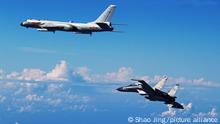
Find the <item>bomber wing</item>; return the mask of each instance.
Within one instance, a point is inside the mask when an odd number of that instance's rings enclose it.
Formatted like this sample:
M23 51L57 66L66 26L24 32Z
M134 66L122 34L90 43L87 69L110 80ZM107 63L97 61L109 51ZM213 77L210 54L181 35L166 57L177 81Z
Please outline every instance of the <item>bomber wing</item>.
M60 30L65 29L71 31L77 31L78 29L76 26L70 23L62 24L63 23L58 24L60 23L53 24L55 23L44 23L40 25L41 28L51 30L55 30L59 29Z

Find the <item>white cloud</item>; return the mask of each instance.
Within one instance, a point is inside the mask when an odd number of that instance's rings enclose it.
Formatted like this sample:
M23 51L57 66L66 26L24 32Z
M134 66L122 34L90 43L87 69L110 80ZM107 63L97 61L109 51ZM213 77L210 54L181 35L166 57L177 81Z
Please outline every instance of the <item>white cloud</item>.
M47 99L48 104L53 106L57 106L57 105L61 104L62 100L58 98L59 99L54 99L48 98L50 99Z
M194 85L201 86L216 87L220 87L220 84L212 82L213 81L204 80L206 79L202 77L193 79L189 79L182 77L176 78L172 77L170 81L182 84Z
M51 72L47 73L46 77L48 78L46 79L56 80L60 80L64 81L67 80L67 75L68 77L67 72L67 65L66 61L63 60L58 64L56 66Z
M54 69L53 69L49 72L48 73L40 69L27 68L22 71L21 73L14 71L8 74L7 73L5 77L1 75L1 71L3 74L3 70L0 70L0 75L0 79L4 80L5 79L9 80L30 81L39 81L37 82L44 81L73 81L71 82L78 81L83 81L95 83L123 83L128 81L132 78L136 77L142 79L143 79L148 82L150 82L157 83L163 76L159 75L151 76L146 75L142 76L135 76L133 73L133 69L130 67L122 67L117 70L118 71L112 72L107 72L103 74L97 74L91 73L91 71L88 67L84 66L85 67L79 67L73 70L68 68L67 62L61 59L60 63L57 64ZM184 77L169 77L167 84L174 84L178 83L181 84L194 85L201 86L216 87L220 87L220 84L209 81L202 77L197 78L193 79L188 79Z
M196 86L215 87L220 87L220 84L218 83L213 82L205 79L206 78L200 77L201 78L188 79L184 77L173 77L169 76L168 79L167 84L173 85L174 84L183 84ZM140 76L140 79L144 79L147 82L151 82L156 83L164 76L157 75L153 76L153 77L145 75L146 76Z
M20 113L24 112L28 112L32 111L32 109L31 105L24 105L26 106L21 106L18 111L18 112L22 112Z
M82 80L90 82L93 82L95 80L93 78L89 73L90 70L86 67L79 67L73 72L73 76L77 77L82 78Z
M67 67L68 69L66 61L63 61L63 60L55 66L56 67L49 72L47 74L45 71L38 69L32 69L32 68L30 69L26 68L20 73L13 71L15 72L11 72L11 73L6 75L6 79L13 80L31 81L51 81L49 80L58 81L66 81L68 80Z
M149 76L145 76L147 75L140 77L139 79L145 80L147 82L151 81L151 77Z
M168 106L168 111L162 112L161 116L163 117L166 116L172 116L176 115L176 112L173 108L169 107Z
M81 67L77 68L73 73L73 76L76 78L80 78L84 81L90 82L101 83L107 83L124 82L130 80L130 79L132 75L133 70L130 68L122 67L117 70L119 71L113 72L108 72L104 74L90 74L90 69L86 67Z
M19 73L14 71L15 72L11 72L11 73L6 75L6 78L9 79L17 79L17 78L19 75Z
M131 77L133 75L131 75L133 71L132 68L128 67L130 68L122 67L116 72L114 72L106 73L104 77L106 82L119 82L128 81Z
M14 95L18 95L22 93L24 90L21 86L20 88L15 91L14 94Z
M24 83L20 83L20 86L18 87L22 87L22 88L26 90L24 91L31 92L33 91L33 89L38 88L39 84L35 83L30 83L26 82Z
M45 80L45 75L44 77L45 73L45 72L39 69L24 69L22 73L21 73L19 77L17 77L18 80L33 81L31 80L36 81L41 81Z
M171 107L171 105L166 106L168 107L168 111L162 112L161 115L162 117L167 116L183 115L185 115L189 113L192 108L192 103L191 102L186 105L182 104L184 108L182 111L182 109L178 110L180 109L175 109Z
M192 109L192 103L191 102L186 105L182 105L184 106L184 110L188 111Z
M0 79L3 79L3 75L4 73L3 69L0 69Z
M192 110L193 105L191 102L186 105L182 104L184 107L184 109L182 110L174 109L170 107L172 106L168 106L168 111L162 112L161 115L162 117L167 116L176 116L174 115L181 116L179 115L188 116L205 117L217 117L218 114L216 108L212 108L209 112L206 112L192 113L191 109Z
M16 102L19 105L10 106L11 110L16 110L20 112L25 112L35 110L38 108L36 104L30 104L29 106L25 106L28 102L34 103L36 102L41 105L52 110L56 109L60 107L61 109L65 105L64 109L70 108L76 110L78 107L78 110L83 110L87 107L87 103L90 101L90 97L86 96L79 96L71 92L71 86L69 82L80 81L85 81L89 83L125 83L134 77L133 69L129 67L122 67L117 70L113 72L107 72L103 74L96 74L92 73L88 67L80 67L71 72L67 65L66 61L63 60L55 66L51 71L47 72L40 69L35 69L31 68L29 69L25 69L21 72L14 72L7 74L1 70L5 74L4 81L2 78L0 81L0 92L1 90L0 102L8 101L12 103ZM208 86L219 86L218 84L208 81L203 78L188 79L184 77L169 77L168 84L176 83L180 83L189 85ZM136 76L147 81L158 82L163 76L158 75L152 76L144 75L146 76ZM161 113L162 116L173 116L181 112L168 107L168 111ZM190 104L184 105L185 109L182 111L190 111L192 108L192 103L188 103ZM205 114L216 115L216 108ZM73 80L78 78L82 80Z
M88 96L81 96L74 93L71 89L71 84L69 83L62 83L50 82L42 84L36 83L21 82L11 83L5 82L1 82L0 85L4 84L4 88L0 86L0 103L6 107L4 108L8 111L27 112L52 111L63 110L69 110L76 111L74 110L84 111L88 105L90 101L90 97ZM15 86L11 84L16 84L16 86Z
M217 117L218 113L217 114L216 108L210 108L212 109L208 112L205 112L193 113L193 116L200 117Z
M3 69L0 69L0 75L4 73Z
M51 83L53 84L49 84L47 90L49 92L55 92L59 90L61 87L62 89L63 84L57 84Z
M42 100L44 96L39 96L35 94L30 94L25 97L27 99L25 100L32 101L41 101Z
M0 87L4 89L15 89L16 88L16 84L12 82L3 82L5 83L0 83Z
M88 96L80 96L75 94L71 91L71 87L72 87L71 83L66 83L68 80L68 69L66 61L62 61L56 65L55 68L48 72L44 71L40 69L26 68L21 72L16 72L14 71L10 73L5 75L0 81L0 102L4 104L7 111L28 112L44 111L65 110L69 109L74 110L82 110L84 111L90 99ZM6 103L7 100L7 105Z
M4 94L0 96L0 103L1 101L5 103L6 97L4 96L10 96L8 97L7 98L7 103L9 103L6 108L11 108L11 109L7 111L12 111L16 110L18 112L30 112L47 111L68 110L77 110L81 111L86 109L82 109L82 106L86 106L90 102L90 98L87 96L82 96L76 95L73 91L72 93L71 87L72 87L70 83L58 83L54 82L40 83L42 84L36 83L21 82L23 81L15 83L16 87L13 86L12 83L6 83L5 87L0 87L0 91ZM4 82L0 83L0 84L4 84ZM5 89L3 91L3 88L7 88Z
M210 112L208 112L208 116L213 117L215 117L219 114L216 112L216 108L212 108Z

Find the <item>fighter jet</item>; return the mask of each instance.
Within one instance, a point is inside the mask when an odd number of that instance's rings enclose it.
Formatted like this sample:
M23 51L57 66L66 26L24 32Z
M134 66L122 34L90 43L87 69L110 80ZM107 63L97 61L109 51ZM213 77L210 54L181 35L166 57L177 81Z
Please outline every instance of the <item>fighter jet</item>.
M168 78L166 77L165 77L157 83L153 88L147 83L143 80L133 79L130 80L136 81L138 82L136 82L127 86L121 87L117 89L118 91L125 92L135 92L143 96L151 101L157 101L164 102L164 104L166 104L172 107L172 108L183 109L185 108L179 103L174 100L178 97L174 96L175 95L177 90L179 86L179 84L176 84L173 88L172 87L168 93L164 92L160 90L164 85L164 84Z
M20 24L22 26L28 28L37 28L38 31L43 32L52 32L59 31L74 32L78 34L88 34L92 35L93 32L121 32L114 30L114 29L111 22L112 15L116 8L116 5L109 5L107 9L94 21L86 23L78 23L69 21L69 22L54 21L46 20L28 19Z

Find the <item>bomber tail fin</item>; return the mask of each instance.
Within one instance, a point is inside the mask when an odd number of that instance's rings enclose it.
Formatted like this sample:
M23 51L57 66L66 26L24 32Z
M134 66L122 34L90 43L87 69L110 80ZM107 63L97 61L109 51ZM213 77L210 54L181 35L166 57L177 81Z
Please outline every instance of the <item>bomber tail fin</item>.
M111 22L111 19L114 12L116 8L116 5L109 5L107 9L94 21L99 23L102 22Z

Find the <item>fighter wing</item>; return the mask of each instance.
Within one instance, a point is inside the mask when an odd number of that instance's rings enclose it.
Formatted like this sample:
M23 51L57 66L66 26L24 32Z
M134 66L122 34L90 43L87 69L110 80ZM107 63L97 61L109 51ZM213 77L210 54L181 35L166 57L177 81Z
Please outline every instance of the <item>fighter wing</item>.
M143 90L145 92L150 95L150 94L154 94L155 93L154 89L151 89L153 88L144 81L145 80L131 79L133 81L137 81L142 84Z
M180 84L176 84L174 87L169 90L168 94L173 97L174 97L178 89L179 85Z
M165 76L152 88L155 89L161 90L163 87L168 78L169 77Z

